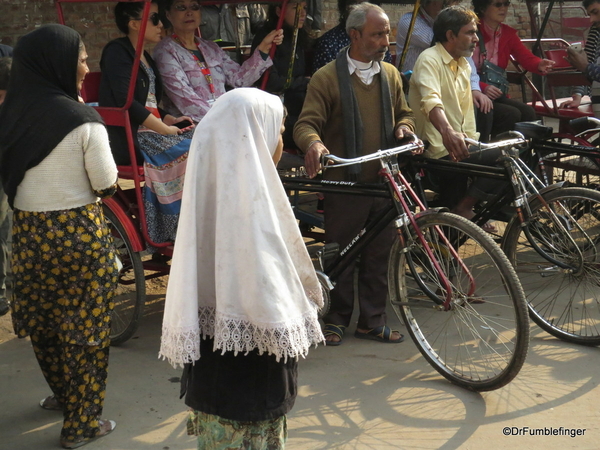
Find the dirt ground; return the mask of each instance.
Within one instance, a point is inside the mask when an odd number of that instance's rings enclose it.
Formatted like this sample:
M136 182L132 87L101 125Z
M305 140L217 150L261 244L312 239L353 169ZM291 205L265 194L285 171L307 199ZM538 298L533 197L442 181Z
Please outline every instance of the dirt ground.
M400 345L386 345L354 338L351 326L342 346L314 348L299 366L299 392L295 407L288 417L288 450L317 450L340 449L348 450L503 449L598 449L600 436L600 392L598 373L599 349L572 345L553 338L532 325L530 350L522 371L509 385L496 391L481 393L470 392L450 384L435 372L422 357L410 339ZM178 397L180 371L157 359L166 279L159 279L152 282L144 317L135 336L120 347L111 348L109 376L104 416L117 421L117 429L109 436L87 446L91 450L194 450L197 444L185 432L186 407ZM14 339L8 315L0 319L0 380L1 384L0 433L0 448L8 450L57 449L62 415L39 408L38 401L49 393L27 340ZM391 315L388 320L393 327L404 330L398 319ZM543 433L566 433L566 429L581 433L573 437ZM529 435L525 428L540 430L541 435Z

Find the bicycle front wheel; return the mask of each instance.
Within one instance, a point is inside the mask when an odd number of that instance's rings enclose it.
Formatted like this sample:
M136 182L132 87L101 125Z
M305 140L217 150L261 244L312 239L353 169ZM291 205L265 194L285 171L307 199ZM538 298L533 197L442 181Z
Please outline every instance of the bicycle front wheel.
M503 247L519 276L526 295L531 318L540 328L563 340L586 345L600 345L600 193L586 188L571 187L558 189L543 194L543 202L534 198L530 204L532 215L524 227L515 219L506 229Z
M451 287L451 301L448 309L443 306L446 289L420 241L411 236L405 244L397 240L392 248L389 267L390 298L392 307L405 323L409 333L422 354L440 374L455 384L476 391L494 390L506 385L517 375L523 364L528 350L529 334L526 301L517 276L505 255L489 235L467 219L446 212L419 216L417 223ZM451 251L449 244L442 239L440 233L444 233L455 250Z

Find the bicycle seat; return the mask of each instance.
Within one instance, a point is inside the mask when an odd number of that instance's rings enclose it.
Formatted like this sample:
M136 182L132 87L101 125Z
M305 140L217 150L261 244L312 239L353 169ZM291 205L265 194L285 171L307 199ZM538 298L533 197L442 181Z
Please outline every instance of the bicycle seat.
M547 139L552 135L553 131L552 127L545 126L536 122L519 122L515 124L515 130L523 134L526 139Z

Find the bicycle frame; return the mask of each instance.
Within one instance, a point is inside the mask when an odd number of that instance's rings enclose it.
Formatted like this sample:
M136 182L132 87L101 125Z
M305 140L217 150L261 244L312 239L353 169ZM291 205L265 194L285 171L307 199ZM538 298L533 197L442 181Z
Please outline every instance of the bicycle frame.
M444 274L440 264L428 245L425 237L415 221L421 214L430 214L408 182L400 172L398 165L393 159L399 154L413 151L420 147L416 144L409 144L348 160L326 154L326 160L339 163L329 168L362 163L377 159L381 161L382 167L380 174L387 181L386 185L372 185L349 181L304 180L282 177L285 189L289 190L371 196L387 198L393 200L389 209L385 209L350 241L350 242L325 269L325 274L334 281L345 269L384 228L396 218L395 223L400 241L407 252L410 248L410 242L413 238L410 231L413 230L426 252L445 290L445 297L443 301L438 298L433 300L440 304L440 308L447 310L451 309L452 291L451 282ZM460 266L467 276L470 282L468 295L473 295L476 289L474 280L453 246L440 228L436 226L436 231L450 250L451 256L458 261ZM412 205L417 207L422 211L415 215L412 211ZM324 162L323 167L328 167Z
M490 144L485 144L469 139L464 140L469 144L478 147L480 151L499 148L503 151L500 160L503 167L504 179L510 181L504 189L478 211L471 221L481 225L494 217L500 209L511 203L515 206L517 218L524 228L529 241L534 245L534 239L529 235L530 231L526 226L532 214L529 205L533 199L539 200L554 222L568 238L570 242L577 251L579 259L577 268L552 258L535 245L532 246L543 257L565 270L572 270L576 275L582 270L583 256L579 248L557 214L547 203L542 195L548 191L562 187L562 183L549 186L542 182L524 162L520 160L516 146L531 143L519 132L520 137ZM426 159L414 163L415 166L421 168L425 167L435 170L447 170L459 168L459 172L471 175L497 178L499 168L463 163ZM571 215L563 207L561 213ZM473 172L472 166L477 167Z

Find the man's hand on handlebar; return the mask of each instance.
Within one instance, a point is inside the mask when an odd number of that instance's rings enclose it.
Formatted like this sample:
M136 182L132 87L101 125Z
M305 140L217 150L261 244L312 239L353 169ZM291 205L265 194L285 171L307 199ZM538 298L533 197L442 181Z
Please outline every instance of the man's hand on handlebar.
M314 141L309 147L306 153L304 158L306 171L309 178L314 178L317 174L321 167L321 161L322 155L329 154L329 151L321 141Z
M452 128L448 128L442 135L443 143L445 147L449 154L450 159L457 162L467 158L470 156L469 153L468 148L464 140L466 136L462 133L456 132Z
M414 132L405 126L402 125L396 128L395 137L399 142L405 140L409 138L416 141L415 143L420 147L412 152L412 154L422 154L424 150L424 146L422 141L416 136Z

